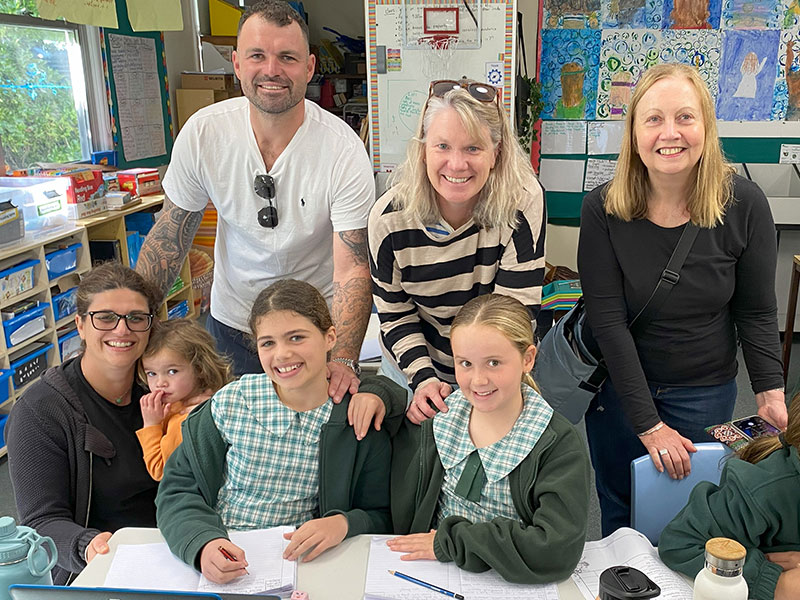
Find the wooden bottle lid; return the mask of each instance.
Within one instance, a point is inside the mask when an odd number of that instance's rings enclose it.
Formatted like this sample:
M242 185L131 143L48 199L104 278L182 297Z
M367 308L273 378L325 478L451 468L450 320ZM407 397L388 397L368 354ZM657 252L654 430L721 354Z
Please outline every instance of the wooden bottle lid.
M706 542L705 549L707 553L719 559L727 561L740 561L744 559L746 555L746 550L743 545L736 541L728 538L720 537L710 539Z

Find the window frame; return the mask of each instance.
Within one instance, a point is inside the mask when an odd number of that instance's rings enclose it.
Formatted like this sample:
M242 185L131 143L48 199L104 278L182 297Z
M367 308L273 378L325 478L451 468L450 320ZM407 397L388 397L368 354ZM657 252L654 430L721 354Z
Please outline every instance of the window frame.
M74 74L75 67L80 67L83 74L83 81L73 76L72 81L78 118L78 127L81 137L81 146L82 160L90 160L92 152L113 150L114 147L103 66L101 43L102 32L98 27L76 24L61 20L50 20L28 15L17 15L0 13L0 25L60 30L74 32L80 56L69 55L70 72Z

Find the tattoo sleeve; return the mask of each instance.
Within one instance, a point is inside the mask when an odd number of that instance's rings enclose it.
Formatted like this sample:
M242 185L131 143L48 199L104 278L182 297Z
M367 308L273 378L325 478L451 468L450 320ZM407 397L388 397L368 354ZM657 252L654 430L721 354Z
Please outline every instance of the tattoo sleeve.
M151 230L147 235L136 266L136 271L151 281L161 290L163 299L175 281L201 222L204 211L191 212L177 207L166 198L162 213Z
M367 239L366 228L337 232L339 245L334 247L334 270L332 316L337 332L337 342L332 354L337 357L358 358L370 315L372 302L372 287L368 264Z

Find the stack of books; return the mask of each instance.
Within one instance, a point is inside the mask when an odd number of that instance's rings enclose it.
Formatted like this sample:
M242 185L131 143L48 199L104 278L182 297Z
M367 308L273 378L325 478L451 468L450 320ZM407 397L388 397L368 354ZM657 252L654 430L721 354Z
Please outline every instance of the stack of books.
M554 281L544 286L542 292L542 299L541 310L568 310L573 307L578 300L582 295L582 288L579 280L560 280Z

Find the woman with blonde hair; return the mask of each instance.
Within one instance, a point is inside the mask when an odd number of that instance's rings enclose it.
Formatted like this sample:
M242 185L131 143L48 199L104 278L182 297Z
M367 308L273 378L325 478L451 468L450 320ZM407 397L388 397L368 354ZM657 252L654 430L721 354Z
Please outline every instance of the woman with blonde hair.
M747 551L743 573L749 589L749 597L758 600L791 600L800 597L800 485L800 397L796 395L789 409L787 430L778 437L759 437L741 450L738 457L727 461L718 486L708 482L700 482L692 492L687 505L662 532L658 547L661 558L669 567L693 577L704 567L704 545L711 537L728 537L742 543Z
M446 412L445 399L455 383L453 359L449 339L450 323L461 306L478 295L494 292L510 295L521 301L535 318L540 305L544 263L545 213L543 195L527 157L518 144L495 87L464 79L433 82L414 137L409 142L406 160L395 173L392 186L377 202L370 214L368 232L373 291L380 321L384 373L414 391L408 416L417 423L436 414L434 408Z
M649 69L639 81L626 116L624 136L614 179L586 195L582 211L578 258L589 326L610 375L586 414L586 426L602 514L603 536L630 523L630 461L647 451L657 469L679 479L689 473L694 441L710 441L704 427L730 420L736 398L737 338L740 342L761 416L782 428L787 425L774 289L776 258L775 229L766 198L757 185L736 175L721 153L711 95L696 70L686 65L662 64ZM646 305L661 278L670 288L667 299L642 329L634 334L627 327ZM679 274L664 272L689 222L699 229Z

